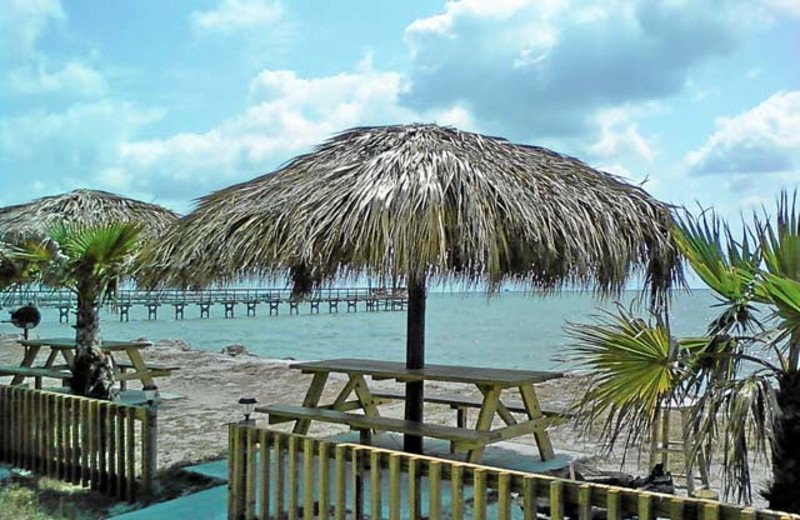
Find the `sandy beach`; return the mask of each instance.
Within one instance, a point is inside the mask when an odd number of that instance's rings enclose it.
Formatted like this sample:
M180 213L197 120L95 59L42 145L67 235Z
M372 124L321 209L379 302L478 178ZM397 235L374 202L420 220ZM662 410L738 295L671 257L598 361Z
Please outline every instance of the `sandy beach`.
M241 419L241 411L237 402L240 397L256 397L261 404L275 403L300 404L312 378L288 368L295 360L272 360L245 353L237 355L194 350L181 341L159 341L146 350L147 362L182 367L171 376L158 379L160 392L177 395L181 398L162 401L159 410L158 464L160 469L183 466L195 462L224 457L227 449L226 424ZM574 425L568 423L550 428L554 448L586 454L578 467L647 475L646 460L640 464L635 449L629 452L626 463L621 466L622 454L618 452L601 457L602 448L594 435L578 437ZM585 384L585 376L567 374L564 378L552 380L537 385L537 393L544 408L566 411L575 396L579 396ZM445 405L425 405L426 421L451 425L455 424L455 412ZM20 353L12 336L0 339L0 363L18 364ZM479 392L461 385L442 383L426 384L426 392L471 395L478 396ZM309 433L315 437L346 431L346 427L316 423ZM761 490L767 476L767 466L762 462L754 468L753 480ZM381 407L381 414L402 418L403 404L399 403ZM332 400L346 379L332 375L333 381L341 380L341 385L329 384L322 400ZM401 389L400 385L391 381L371 381L369 387L382 390ZM719 488L720 469L714 465L712 469L712 487ZM533 444L533 437L522 437L514 442Z

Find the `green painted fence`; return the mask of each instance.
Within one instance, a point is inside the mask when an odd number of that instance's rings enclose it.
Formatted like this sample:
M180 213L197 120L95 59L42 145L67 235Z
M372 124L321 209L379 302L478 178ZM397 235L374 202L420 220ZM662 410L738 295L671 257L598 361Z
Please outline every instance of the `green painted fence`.
M399 520L409 518L495 520L531 520L544 517L555 519L586 519L604 517L613 520L637 516L641 520L661 518L709 520L722 519L799 520L800 516L736 506L712 501L679 497L562 479L422 456L354 444L341 444L259 428L253 425L239 423L229 425L229 519L358 519L362 518Z
M151 494L156 463L156 411L147 408L31 389L21 386L0 386L0 461L49 477L88 487L123 500L134 501L148 498Z

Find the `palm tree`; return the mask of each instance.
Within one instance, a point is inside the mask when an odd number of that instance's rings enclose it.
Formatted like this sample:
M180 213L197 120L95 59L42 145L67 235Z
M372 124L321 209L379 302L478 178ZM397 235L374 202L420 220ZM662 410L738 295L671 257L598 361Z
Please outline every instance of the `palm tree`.
M784 192L779 197L775 219L755 217L752 226L745 226L741 240L734 240L728 226L706 226L713 216L704 216L697 220L687 216L676 235L681 249L699 276L716 294L724 311L709 331L710 336L735 335L730 351L706 364L697 375L708 381L703 400L712 412L721 408L725 411L727 431L708 426L711 414L699 420L711 437L716 433L730 439L726 452L727 470L744 478L747 472L748 440L756 451L771 453L772 481L764 495L773 509L800 513L800 445L797 441L800 436L800 230L795 194L790 203L788 194ZM762 305L768 312L765 324L758 320L759 311L753 303ZM698 232L701 226L710 233Z
M740 500L751 501L749 460L753 454L771 455L772 482L764 494L772 509L800 513L800 417L800 229L796 201L783 192L778 201L776 219L754 217L752 225L745 225L740 239L735 238L729 226L708 211L696 218L687 213L676 221L675 238L681 251L697 275L716 295L721 312L709 325L705 340L671 340L664 326L633 325L629 313L592 325L573 325L569 330L578 343L572 352L580 362L596 371L592 388L577 407L587 422L606 415L604 434L612 446L632 423L634 433L625 438L627 447L650 428L656 410L668 400L689 395L697 397L694 413L694 446L718 444L722 447L725 494L737 493Z
M132 273L135 259L140 248L142 228L139 224L125 223L111 223L97 226L72 225L49 228L43 241L29 241L16 246L6 246L2 258L0 285L34 283L72 290L77 296L76 342L78 350L72 370L71 388L75 394L105 399L113 398L114 372L109 360L102 351L98 307L107 298L113 296L122 278Z

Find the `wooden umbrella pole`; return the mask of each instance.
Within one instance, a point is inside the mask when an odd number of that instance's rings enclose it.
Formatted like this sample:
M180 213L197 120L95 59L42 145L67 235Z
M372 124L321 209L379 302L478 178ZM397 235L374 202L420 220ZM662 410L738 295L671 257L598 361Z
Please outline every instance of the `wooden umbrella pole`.
M425 363L425 315L426 295L425 282L414 278L408 279L407 338L407 349L406 366L410 369L416 369L423 368ZM405 419L410 421L421 422L423 417L424 383L420 381L406 383L406 392ZM405 435L404 440L404 451L421 454L423 446L423 439L417 436Z

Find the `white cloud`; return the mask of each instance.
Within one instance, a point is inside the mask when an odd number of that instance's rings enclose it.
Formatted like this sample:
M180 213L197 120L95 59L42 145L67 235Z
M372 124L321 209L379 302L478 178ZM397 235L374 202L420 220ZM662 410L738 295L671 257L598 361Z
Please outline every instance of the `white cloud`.
M465 0L448 2L441 13L415 21L407 27L404 38L414 58L409 90L401 101L414 110L425 111L459 103L486 127L519 140L589 136L603 132L598 116L605 110L660 100L680 92L697 66L711 58L731 52L746 31L758 26L763 16L756 2L718 2L598 0ZM635 140L633 127L627 141Z
M800 17L800 0L767 0L767 4L779 14L786 14Z
M182 133L165 139L131 140L120 145L117 169L112 171L115 182L121 182L119 168L138 184L154 182L171 185L171 190L185 190L189 184L196 194L267 171L292 155L308 148L344 128L362 124L376 124L394 120L403 121L414 120L412 112L398 106L397 99L404 86L401 76L397 73L368 70L317 78L303 78L288 70L264 70L250 82L250 94L253 104L242 113L222 122L216 127L204 133Z
M696 174L737 174L782 173L796 176L800 168L800 91L789 91L775 94L757 106L737 116L717 119L717 131L709 137L702 147L688 154L686 160L690 172Z
M224 0L214 9L206 11L194 11L190 17L192 25L199 30L224 34L236 32L241 30L262 29L280 20L284 13L282 6L276 0Z
M9 71L5 83L10 90L16 93L28 95L50 94L65 95L73 95L85 97L101 96L107 92L107 84L102 74L88 66L74 61L65 64L59 68L51 70L41 63L34 65L22 66Z
M0 9L0 62L24 60L35 52L37 41L45 29L51 22L63 20L66 18L59 0L4 0Z
M412 111L399 104L399 97L407 87L403 77L397 72L373 70L369 60L362 60L355 72L319 77L302 77L289 70L263 70L249 84L250 106L237 116L227 119L205 132L177 134L163 139L127 140L119 146L117 160L104 171L104 181L119 186L126 186L143 191L158 192L164 197L176 199L193 197L272 170L292 156L303 152L343 129L361 125L431 121L471 129L473 121L469 111L457 104L443 110L421 113Z
M160 119L163 114L157 110L140 108L130 103L105 100L88 103L77 103L62 111L50 112L41 110L14 117L0 119L0 170L14 172L27 178L49 178L60 186L85 183L110 162L116 160L118 145L131 138L139 129ZM24 189L24 185L6 187L10 190ZM79 179L74 184L67 179ZM24 165L24 170L19 170L20 165Z
M655 159L656 151L651 139L644 137L640 132L636 124L631 122L631 115L628 110L622 108L607 110L598 115L598 124L600 128L600 138L587 147L587 151L593 155L604 159L624 157L643 160L650 163Z

